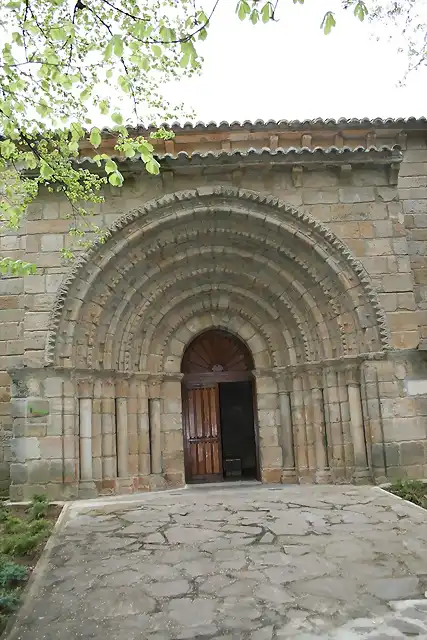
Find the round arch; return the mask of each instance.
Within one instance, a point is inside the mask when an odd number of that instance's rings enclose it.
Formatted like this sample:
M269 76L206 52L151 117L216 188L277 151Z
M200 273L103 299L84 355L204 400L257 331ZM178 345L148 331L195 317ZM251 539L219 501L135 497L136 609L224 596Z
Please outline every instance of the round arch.
M138 360L129 356L129 352L151 332L154 345L157 341L155 319L175 312L170 308L171 292L182 290L184 298L199 286L199 299L203 298L203 284L215 289L215 278L225 278L229 290L246 291L241 313L253 314L249 297L254 295L277 310L280 319L271 321L280 335L290 335L300 362L388 349L388 333L383 312L365 270L340 240L316 220L274 198L243 190L219 187L182 192L161 198L121 217L112 225L107 243L95 247L79 259L60 289L52 312L46 348L46 363L69 367L117 369L137 365ZM121 345L114 356L108 349L111 342ZM183 302L175 295L177 315ZM249 265L249 269L240 269L241 264ZM282 340L282 348L288 348L287 342Z

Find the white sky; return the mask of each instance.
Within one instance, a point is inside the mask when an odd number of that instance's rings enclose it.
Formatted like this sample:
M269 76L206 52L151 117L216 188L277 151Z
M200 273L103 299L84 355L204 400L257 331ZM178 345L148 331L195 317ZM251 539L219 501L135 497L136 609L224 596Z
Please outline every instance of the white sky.
M305 5L293 4L292 0L280 0L280 22L253 26L249 21L241 22L234 13L236 0L222 0L206 41L198 45L205 60L202 76L183 81L173 89L173 96L195 110L197 119L202 121L273 119L300 119L320 117L402 117L427 115L427 71L426 67L410 75L404 87L398 87L408 63L406 55L398 53L395 39L391 44L385 36L379 43L373 35L373 27L366 21L361 23L349 12L337 12L338 23L332 34L325 36L319 26L326 9L339 9L340 0L306 0ZM203 6L209 8L214 0L203 0Z

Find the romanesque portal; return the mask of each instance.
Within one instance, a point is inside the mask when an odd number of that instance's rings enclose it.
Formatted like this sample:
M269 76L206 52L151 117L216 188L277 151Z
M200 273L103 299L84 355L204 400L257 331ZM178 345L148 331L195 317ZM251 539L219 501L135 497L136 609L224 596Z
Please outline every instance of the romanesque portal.
M385 472L371 460L371 443L381 441L373 405L378 404L376 369L388 346L383 314L365 269L332 233L309 216L274 198L234 188L206 188L167 195L117 219L105 244L97 246L79 262L58 293L50 329L45 366L41 370L28 368L14 373L14 403L30 423L39 420L45 402L51 418L58 426L59 438L39 438L39 447L61 447L50 455L62 461L48 477L60 486L61 495L73 496L183 486L186 480L223 480L227 465L235 464L245 476L268 482L338 482L367 481ZM231 441L225 454L220 450L231 433L221 433L217 385L227 382L251 382L253 417L248 417L247 391L241 390L240 414L246 412L245 442L240 454ZM224 339L204 371L194 365L202 349L187 349L208 331ZM35 445L33 437L22 436L20 447ZM38 397L32 416L28 406Z

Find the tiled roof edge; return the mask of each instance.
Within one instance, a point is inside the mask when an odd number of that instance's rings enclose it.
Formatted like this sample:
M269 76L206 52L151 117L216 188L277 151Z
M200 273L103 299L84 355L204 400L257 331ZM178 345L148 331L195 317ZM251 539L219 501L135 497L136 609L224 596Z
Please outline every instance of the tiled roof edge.
M372 127L383 128L393 127L410 128L425 127L427 123L427 117L392 118L354 118L324 119L320 118L301 120L266 120L258 119L254 121L222 121L218 122L210 121L206 123L201 121L195 122L181 122L165 123L159 126L151 125L146 126L142 124L135 127L128 127L131 132L157 130L160 126L173 131L221 131L241 129L255 129L264 130L281 128L290 130L331 128L354 127ZM115 133L113 129L105 128L101 132L106 135Z
M333 146L327 148L317 147L313 148L303 147L299 148L293 147L272 149L265 147L260 149L252 148L245 150L236 150L232 151L220 150L201 152L196 151L190 154L184 151L180 151L175 154L170 153L158 154L154 155L159 161L166 160L189 160L197 158L203 159L207 158L234 157L260 156L264 155L275 156L299 155L321 156L368 155L368 154L377 155L383 153L400 153L401 149L399 145L389 146L385 145L380 147L371 146L367 147L359 146L355 148L345 147L340 148ZM87 156L79 158L80 165L85 162L94 163L93 157ZM137 154L127 161L138 161L141 155ZM123 157L117 155L112 159L124 161Z

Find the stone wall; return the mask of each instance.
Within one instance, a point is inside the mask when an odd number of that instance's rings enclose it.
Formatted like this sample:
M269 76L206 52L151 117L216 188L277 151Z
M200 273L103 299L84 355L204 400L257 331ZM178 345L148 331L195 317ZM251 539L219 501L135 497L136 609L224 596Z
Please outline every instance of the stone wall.
M380 365L375 365L375 374L369 374L370 368L366 365L367 395L364 399L366 419L372 422L376 443L372 450L373 463L387 468L383 475L400 475L402 466L409 476L422 475L425 461L425 396L421 387L414 396L408 395L407 380L427 378L422 354L414 351L427 340L427 270L425 266L427 243L426 205L427 201L427 151L425 137L408 135L398 185L390 163L350 164L325 162L300 166L280 165L265 159L255 167L242 161L209 167L168 167L158 178L131 170L122 189L108 187L104 204L97 205L93 222L100 226L110 226L123 214L165 194L212 185L231 186L271 195L310 215L331 230L363 265L384 309L391 349L398 351ZM42 366L44 362L48 327L57 292L69 267L62 259L60 250L73 244L69 236L68 203L50 194L43 194L31 205L19 235L7 234L0 238L0 251L2 255L24 259L38 264L37 275L20 278L0 278L0 490L7 488L10 456L8 443L12 425L10 409L10 379L7 371L23 364L30 367ZM374 384L377 396L369 398ZM57 437L46 431L45 436Z

